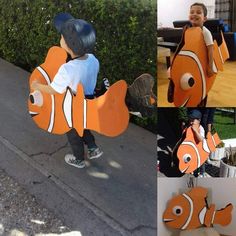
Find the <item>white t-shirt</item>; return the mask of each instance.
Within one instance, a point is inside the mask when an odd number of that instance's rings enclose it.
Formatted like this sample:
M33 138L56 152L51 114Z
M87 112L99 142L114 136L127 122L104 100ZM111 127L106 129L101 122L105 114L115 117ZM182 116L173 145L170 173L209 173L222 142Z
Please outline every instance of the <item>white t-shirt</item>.
M202 30L204 39L206 46L208 46L214 44L212 35L210 31L204 26L203 25Z
M202 125L200 125L199 128L199 132L202 137L205 138L205 131Z
M50 85L55 91L61 94L65 92L67 87L69 86L72 90L75 94L76 93L78 84L81 83L83 86L85 96L86 95L92 95L94 94L94 90L97 82L97 77L99 70L99 62L96 57L92 54L87 54L88 58L84 60L76 59L71 60L60 67L51 84Z

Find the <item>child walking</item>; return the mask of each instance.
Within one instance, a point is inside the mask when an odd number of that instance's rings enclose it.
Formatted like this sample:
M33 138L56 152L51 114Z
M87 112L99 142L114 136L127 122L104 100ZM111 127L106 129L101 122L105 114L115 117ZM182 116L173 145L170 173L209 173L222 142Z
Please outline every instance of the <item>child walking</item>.
M60 46L65 49L71 59L60 67L51 84L47 85L41 84L35 81L31 84L32 90L38 90L45 93L52 94L59 93L61 94L65 92L67 87L70 87L76 95L78 85L80 82L83 86L85 97L89 99L93 98L99 70L99 61L92 53L94 49L96 38L95 31L92 25L84 20L80 19L76 19L67 13L59 13L54 19L54 25L59 33L61 34ZM96 145L94 135L88 130L84 130L83 137L80 137L75 129L71 129L67 134L67 137L72 149L73 154L67 154L65 157L65 161L70 165L80 168L85 167L84 154L84 144L88 146L88 151L87 155L88 159L92 159L100 157L103 153L100 148Z

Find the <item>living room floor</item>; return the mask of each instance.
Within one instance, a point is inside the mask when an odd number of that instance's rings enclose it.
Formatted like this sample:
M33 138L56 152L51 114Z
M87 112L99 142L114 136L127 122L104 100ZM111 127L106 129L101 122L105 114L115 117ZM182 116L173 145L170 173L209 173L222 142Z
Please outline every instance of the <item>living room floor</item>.
M236 61L226 61L224 65L224 71L218 73L212 88L211 89L208 94L207 107L236 107ZM167 77L167 72L166 65L164 60L158 60L157 67L157 75L158 87L157 91L158 97L158 107L174 107L174 104L168 103L167 99L167 95L168 85L169 81Z

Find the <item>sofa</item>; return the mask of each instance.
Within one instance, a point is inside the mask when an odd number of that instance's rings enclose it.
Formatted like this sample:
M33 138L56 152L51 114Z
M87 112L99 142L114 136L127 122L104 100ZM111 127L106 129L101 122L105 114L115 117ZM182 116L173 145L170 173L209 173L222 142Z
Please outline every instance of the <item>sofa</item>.
M224 21L220 19L208 19L204 24L211 32L213 36L213 38L217 40L218 41L220 41L220 33L222 30L229 52L230 56L229 60L236 60L236 32L231 32L228 25L223 23L225 22ZM158 37L163 37L164 41L167 42L178 43L180 42L184 26L190 24L190 22L186 20L183 20L179 21L174 21L173 24L174 28L162 28L158 29L157 34L158 32Z

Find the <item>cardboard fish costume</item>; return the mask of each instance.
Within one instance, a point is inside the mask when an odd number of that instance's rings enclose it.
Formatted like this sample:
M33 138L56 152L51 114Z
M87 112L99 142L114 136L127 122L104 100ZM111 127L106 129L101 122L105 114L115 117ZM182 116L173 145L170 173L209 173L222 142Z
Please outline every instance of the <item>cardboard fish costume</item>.
M180 145L177 151L177 156L179 160L179 170L183 173L191 173L201 166L207 159L210 153L215 151L217 145L221 143L221 141L217 133L216 133L212 135L209 131L207 134L207 138L204 138L202 142L197 142L194 137L194 134L191 127L188 127L185 132L186 137Z
M171 79L174 85L174 105L178 107L183 106L191 107L195 107L199 105L202 100L206 97L214 82L216 75L219 70L223 71L223 64L225 60L229 58L228 50L222 33L221 32L222 42L219 46L215 40L214 43L213 59L214 61L213 66L214 76L208 77L206 72L207 70L208 59L207 50L203 36L202 31L200 27L192 27L185 30L182 37L179 48L176 53L173 60L170 72Z
M125 102L125 98L127 90L127 84L123 79L110 86L105 94L95 99L85 99L82 85L80 83L77 88L77 95L73 94L69 87L64 94L57 93L53 95L42 93L39 91L31 91L28 101L28 106L29 112L36 124L41 128L51 133L58 134L63 134L67 132L72 128L75 128L80 136L82 136L84 129L93 130L104 135L112 137L120 134L125 131L128 126L129 118L129 112ZM34 80L38 80L40 83L48 85L51 83L58 70L62 64L66 63L67 55L66 50L55 46L50 48L44 63L35 69L31 75L29 81L30 85Z
M207 189L202 187L194 187L189 192L178 195L172 198L168 203L163 215L163 220L166 225L171 228L185 230L195 229L202 226L211 227L216 224L224 226L229 225L232 219L232 215L233 205L229 204L224 208L217 211L214 203L208 206L207 201Z

